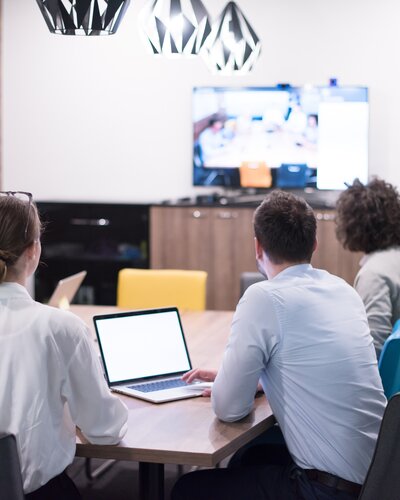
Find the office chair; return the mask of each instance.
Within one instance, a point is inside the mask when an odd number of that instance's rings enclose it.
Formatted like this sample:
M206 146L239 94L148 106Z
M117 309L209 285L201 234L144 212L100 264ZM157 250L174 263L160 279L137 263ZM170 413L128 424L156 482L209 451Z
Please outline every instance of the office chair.
M242 272L240 278L240 297L242 296L248 287L255 283L265 280L266 278L258 272Z
M400 319L394 325L391 335L386 340L383 346L379 360L379 365L378 363L379 370L382 380L384 391L387 398L390 399L392 395L400 391Z
M272 175L271 170L264 161L246 161L242 162L239 168L240 182L241 187L258 188L270 188L272 185Z
M379 433L373 457L363 486L360 494L358 500L393 500L399 496L400 486L400 401L400 393L396 393L389 401L384 414Z
M277 173L276 185L280 188L305 188L307 181L307 164L282 164L277 170L276 175Z
M137 309L146 308L153 308L175 306L182 310L201 311L205 309L206 305L206 287L207 273L204 271L182 270L131 269L123 269L118 273L117 296L117 306L125 308L133 308Z
M22 478L18 454L16 440L14 435L9 434L0 437L0 497L9 500L24 500L25 498L23 488Z

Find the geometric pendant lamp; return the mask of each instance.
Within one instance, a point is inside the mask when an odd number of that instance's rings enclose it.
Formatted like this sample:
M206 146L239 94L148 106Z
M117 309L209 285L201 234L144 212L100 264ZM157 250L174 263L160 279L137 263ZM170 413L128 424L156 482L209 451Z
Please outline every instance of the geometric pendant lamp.
M207 47L203 55L212 71L226 75L236 75L248 73L252 68L260 53L261 49L261 43L253 29L237 5L233 2L229 2L226 6L218 19L212 26L212 31L206 45Z
M211 31L211 23L208 13L201 0L150 0L141 13L141 23L147 39L154 54L173 55L184 55L188 56L198 54L204 46L204 44Z
M109 35L115 33L122 19L129 4L130 0L36 0L51 33L67 35Z

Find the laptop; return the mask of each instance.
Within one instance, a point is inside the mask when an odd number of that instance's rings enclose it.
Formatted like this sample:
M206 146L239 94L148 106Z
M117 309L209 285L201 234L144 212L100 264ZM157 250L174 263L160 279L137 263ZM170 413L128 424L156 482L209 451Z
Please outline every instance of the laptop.
M159 403L200 396L205 387L212 387L210 383L199 383L187 384L181 380L181 376L192 367L178 310L176 307L140 310L93 316L94 323L107 383L112 391L135 397L155 403Z
M65 278L60 280L57 285L55 289L48 302L48 305L59 308L64 309L68 309L72 301L82 282L86 276L87 272L86 271L82 271L78 273Z

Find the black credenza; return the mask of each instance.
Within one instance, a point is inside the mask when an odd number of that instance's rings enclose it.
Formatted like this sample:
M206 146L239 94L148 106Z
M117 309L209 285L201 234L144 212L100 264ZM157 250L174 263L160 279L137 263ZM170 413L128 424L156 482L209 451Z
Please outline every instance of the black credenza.
M149 268L149 205L51 202L38 202L37 206L45 227L42 239L42 253L41 262L35 276L35 299L45 302L51 294L58 281L63 278L83 270L87 270L87 275L74 301L76 303L87 303L111 305L116 303L116 288L118 271L126 267Z

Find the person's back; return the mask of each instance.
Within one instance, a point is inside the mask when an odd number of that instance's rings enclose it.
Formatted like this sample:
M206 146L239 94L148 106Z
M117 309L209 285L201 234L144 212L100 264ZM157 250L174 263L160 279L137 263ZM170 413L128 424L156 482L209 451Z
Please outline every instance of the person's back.
M400 318L400 246L395 246L373 252L365 256L361 261L362 265L355 279L354 286L361 297L364 303L372 336L374 339L374 343L378 359L385 341L391 333L395 322Z
M40 256L40 223L35 206L29 201L20 201L11 193L0 193L0 377L3 382L0 387L0 432L11 433L16 436L22 471L24 490L28 498L52 499L79 498L79 493L63 471L71 463L75 454L77 425L89 441L98 444L117 444L126 432L127 409L119 399L110 394L106 384L86 326L80 319L68 312L37 303L30 296L26 288L26 280L36 269Z
M234 499L291 500L350 500L358 497L371 460L386 403L363 302L355 290L339 278L311 266L311 257L317 246L315 214L305 201L289 193L275 191L268 195L255 212L254 220L256 259L259 270L269 280L254 284L244 294L237 307L232 324L231 333L219 371L193 370L183 377L189 382L196 378L215 379L211 395L212 407L222 421L237 421L249 415L254 405L254 395L260 382L282 432L267 432L236 453L227 470L201 472L186 476L176 484L172 496L173 500L218 499L220 491L228 491L227 497Z
M280 426L293 459L300 467L331 471L336 475L359 484L363 482L373 453L376 437L385 405L385 400L377 368L376 358L361 299L353 289L341 279L306 264L289 267L270 280L255 284L247 290L238 307L231 334L236 340L236 350L241 344L240 332L244 331L244 322L251 322L254 328L264 332L269 357L261 376L261 381L274 414ZM223 363L229 367L229 346ZM218 392L214 396L220 403L223 396ZM224 417L222 409L218 407L217 414ZM365 411L365 401L369 401L369 409ZM221 388L225 385L222 379L217 387ZM250 339L243 339L248 346Z
M364 186L358 179L341 194L337 202L336 233L343 246L351 251L360 251L366 254L360 261L361 268L355 279L354 286L364 302L370 328L374 341L377 357L379 358L384 342L391 333L393 325L400 316L400 195L394 186L380 179L376 178Z

